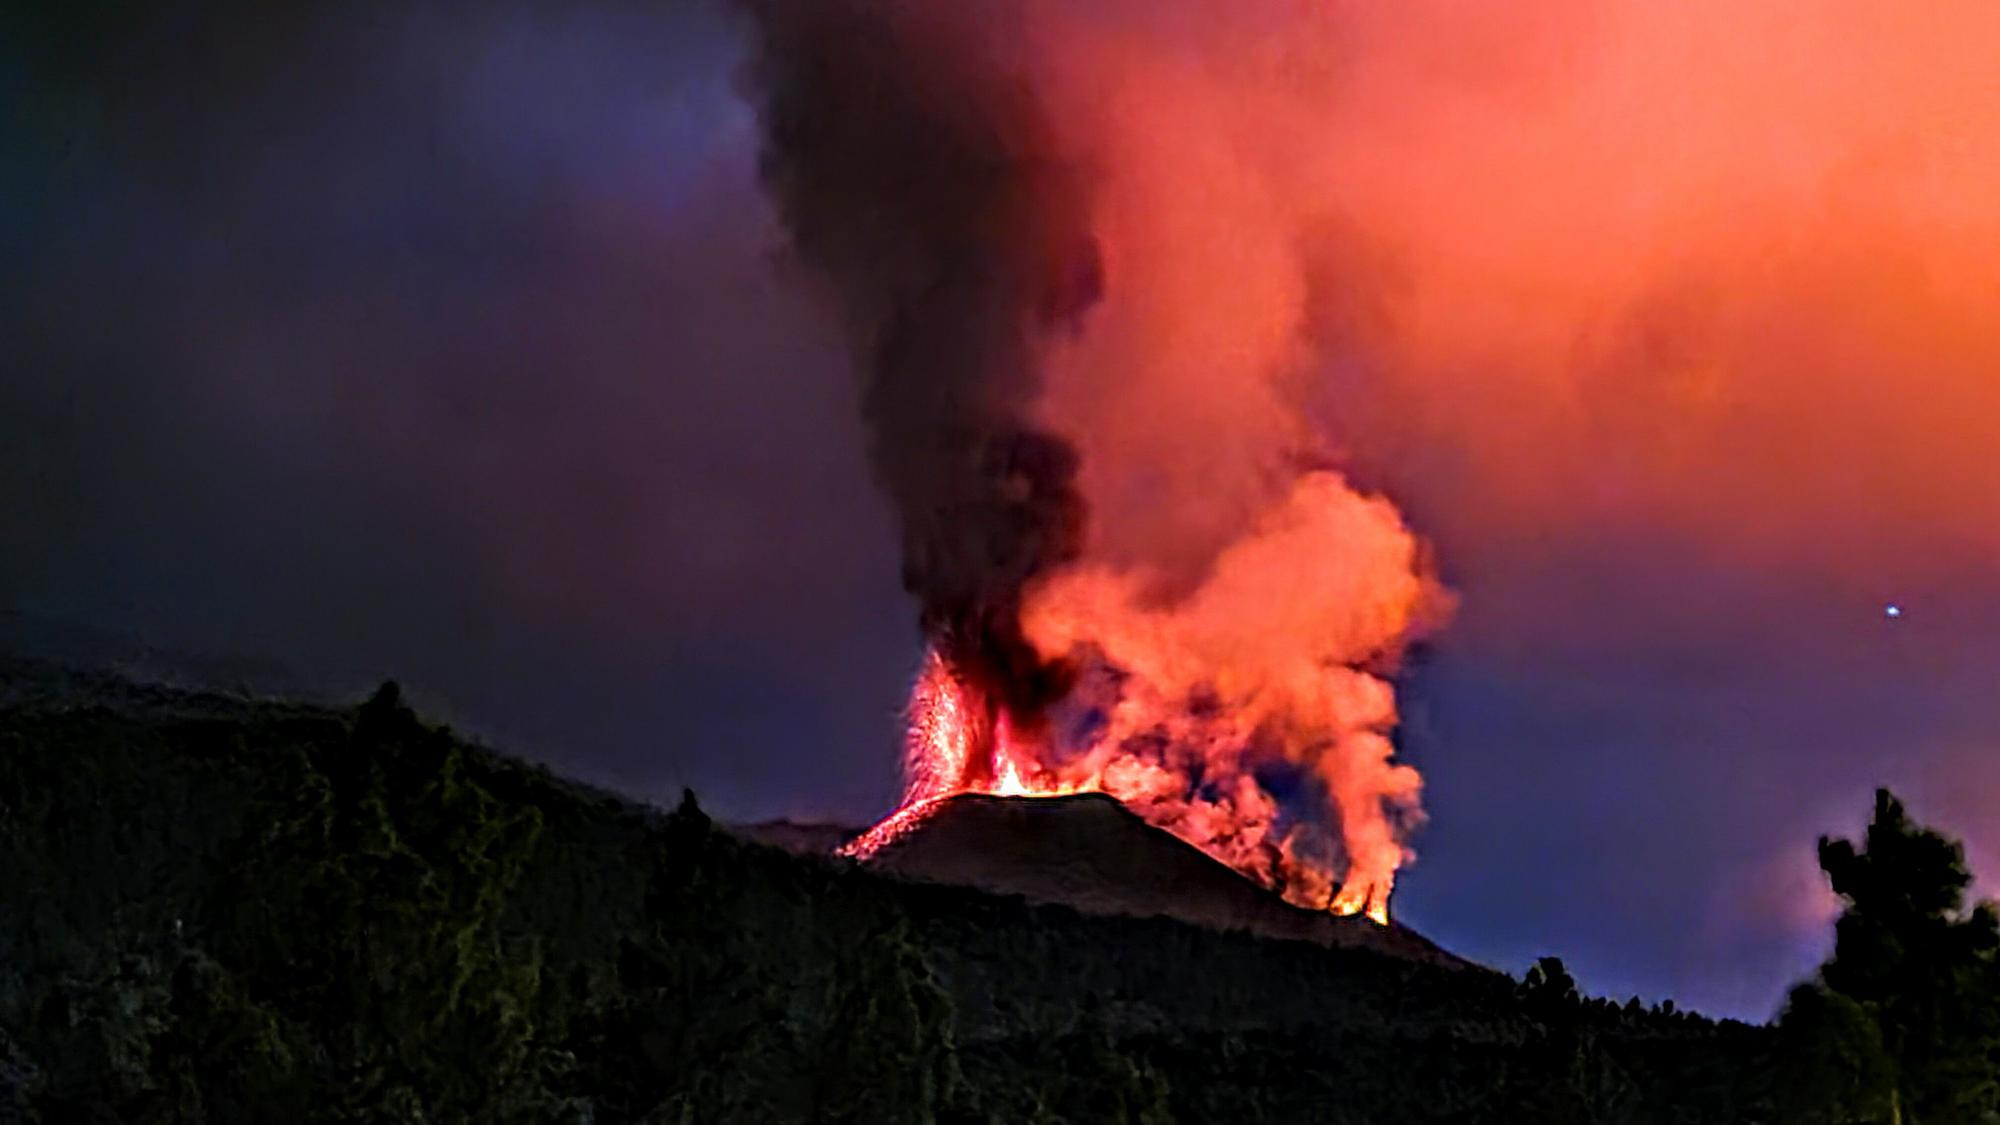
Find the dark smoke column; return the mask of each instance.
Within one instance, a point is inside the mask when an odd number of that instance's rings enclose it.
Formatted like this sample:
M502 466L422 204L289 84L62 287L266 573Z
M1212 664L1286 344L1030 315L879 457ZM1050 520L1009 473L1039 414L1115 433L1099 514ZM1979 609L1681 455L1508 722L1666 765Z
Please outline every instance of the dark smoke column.
M763 122L762 173L797 255L825 285L843 320L861 377L872 467L901 519L904 583L920 602L922 628L953 668L1024 723L1064 689L1062 670L1043 663L1021 634L1018 612L1028 583L1077 556L1083 529L1083 504L1075 486L1076 455L1064 441L1029 424L1043 346L1053 334L1074 329L1102 289L1082 178L1060 157L1029 82L1005 57L1022 44L1007 5L970 0L741 0L755 26L756 48L750 75Z

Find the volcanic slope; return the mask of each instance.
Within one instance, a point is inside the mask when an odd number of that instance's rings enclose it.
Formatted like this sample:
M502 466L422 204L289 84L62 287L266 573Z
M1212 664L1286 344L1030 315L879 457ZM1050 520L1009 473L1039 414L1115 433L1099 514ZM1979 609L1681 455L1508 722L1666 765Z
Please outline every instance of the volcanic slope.
M1048 797L1011 797L966 793L940 800L868 858L868 867L892 875L974 887L993 893L1019 895L1031 901L1066 905L1086 913L1147 917L1162 916L1222 930L1244 930L1261 936L1370 950L1455 968L1471 965L1399 923L1382 926L1358 916L1344 917L1294 906L1171 833L1152 826L1111 796L1095 793Z

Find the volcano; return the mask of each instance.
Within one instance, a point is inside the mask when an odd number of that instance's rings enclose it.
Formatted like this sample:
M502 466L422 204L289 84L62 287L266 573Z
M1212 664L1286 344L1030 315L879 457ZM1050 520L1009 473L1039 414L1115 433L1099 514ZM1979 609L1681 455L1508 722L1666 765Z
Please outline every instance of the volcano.
M910 818L864 859L868 869L902 878L960 885L1097 914L1169 918L1214 929L1247 931L1265 937L1363 949L1452 968L1474 967L1398 922L1380 925L1361 916L1343 916L1296 906L1167 831L1153 826L1114 798L1098 792L1055 796L1003 796L962 792L906 811ZM773 823L744 829L744 835L791 850L833 851L840 843L831 828Z

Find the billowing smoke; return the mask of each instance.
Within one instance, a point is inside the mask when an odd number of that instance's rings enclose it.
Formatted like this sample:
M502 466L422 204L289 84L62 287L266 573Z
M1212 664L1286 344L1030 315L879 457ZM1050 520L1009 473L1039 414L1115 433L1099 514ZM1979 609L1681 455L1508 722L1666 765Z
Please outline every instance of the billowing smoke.
M797 256L825 285L854 342L877 473L902 518L905 574L935 653L914 702L911 800L965 788L1100 789L1301 902L1386 918L1387 895L1420 810L1417 773L1393 760L1394 669L1406 645L1441 618L1446 599L1428 575L1425 552L1390 502L1351 486L1332 435L1313 425L1302 383L1319 357L1307 313L1312 219L1241 166L1193 49L1236 49L1189 39L1163 51L1173 13L1080 4L850 0L748 0L758 33L751 78L764 121L766 178Z
M1100 293L1083 176L1058 151L1043 109L1006 57L998 7L978 4L980 19L922 1L870 3L751 2L762 40L753 71L765 125L764 173L799 258L824 279L845 323L862 376L872 464L901 521L905 585L920 602L924 631L956 667L1021 716L1032 716L1061 691L1060 665L1042 660L1019 631L1022 594L1030 581L1078 555L1084 518L1074 450L1031 417L1049 340L1077 330Z

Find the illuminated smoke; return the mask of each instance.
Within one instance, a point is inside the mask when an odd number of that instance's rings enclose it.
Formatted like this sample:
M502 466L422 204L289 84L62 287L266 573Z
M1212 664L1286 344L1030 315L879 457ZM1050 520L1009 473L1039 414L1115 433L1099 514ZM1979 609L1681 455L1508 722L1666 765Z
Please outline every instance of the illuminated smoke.
M1055 577L1038 591L1028 614L1028 634L1049 653L1101 659L1120 672L1120 682L1103 707L1103 725L1083 745L1066 748L1072 762L1059 777L1089 776L1152 820L1280 887L1295 901L1384 918L1395 873L1406 858L1402 834L1420 819L1420 779L1413 768L1393 761L1394 689L1388 679L1406 643L1442 613L1446 599L1424 576L1419 546L1388 501L1355 493L1336 473L1316 472L1299 477L1290 493L1217 557L1199 586L1171 602L1150 598L1131 570L1085 565ZM1275 815L1273 796L1254 779L1285 767L1330 796L1339 815L1337 840L1319 839L1317 820L1287 823ZM1345 857L1342 885L1334 891L1334 857Z
M932 650L913 693L905 807L853 849L864 855L951 792L1053 793L1098 788L1298 902L1386 920L1388 895L1420 809L1417 773L1393 760L1394 668L1408 642L1441 618L1447 600L1428 576L1425 553L1386 498L1355 489L1338 469L1341 447L1313 425L1298 387L1316 357L1305 309L1310 279L1300 216L1244 168L1199 73L1111 9L1085 5L774 0L748 3L760 36L752 77L764 118L766 178L799 259L824 283L854 342L877 473L903 520L905 573Z

